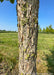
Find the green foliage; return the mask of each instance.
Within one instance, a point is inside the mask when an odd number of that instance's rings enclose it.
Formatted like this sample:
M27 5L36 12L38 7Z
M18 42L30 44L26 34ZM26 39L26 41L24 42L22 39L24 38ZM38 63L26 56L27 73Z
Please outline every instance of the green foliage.
M39 31L41 32L42 31L41 27Z
M13 4L15 0L10 0L10 4L11 2Z
M53 30L52 25L49 25L49 27L46 27L45 32L50 33L54 33L54 28Z
M49 25L49 32L52 32L53 31L52 26L53 25Z
M53 30L52 25L50 25L47 27L42 29L41 30L40 25L38 25L38 31L44 33L54 33L54 28Z
M40 25L38 25L38 32L42 32L42 28L41 30Z
M42 32L46 32L45 28L43 28Z
M49 32L49 28L47 26L46 28L46 32Z
M0 0L0 2L3 2L5 0Z
M16 33L16 31L12 31L0 30L0 33Z
M10 3L14 4L14 1L16 0L7 0L5 1L10 1ZM5 0L0 0L0 2L3 2Z

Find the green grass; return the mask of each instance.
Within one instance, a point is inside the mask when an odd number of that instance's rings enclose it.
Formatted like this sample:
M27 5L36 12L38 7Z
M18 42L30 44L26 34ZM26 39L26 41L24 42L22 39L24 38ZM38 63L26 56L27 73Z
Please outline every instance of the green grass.
M39 33L38 36L38 44L37 57L37 72L42 73L50 72L54 73L54 34L47 34ZM18 61L17 58L18 60L18 34L16 33L0 33L0 62L1 62L5 59L9 64L10 67L10 64L13 68L15 64L16 65Z
M7 62L10 68L11 66L12 68L17 64L18 60L17 61L18 57L18 34L16 33L0 33L0 62L3 62L1 61L5 59L5 62Z
M38 40L38 44L37 57L37 72L42 73L48 73L49 72L54 73L54 34L47 34L39 33Z

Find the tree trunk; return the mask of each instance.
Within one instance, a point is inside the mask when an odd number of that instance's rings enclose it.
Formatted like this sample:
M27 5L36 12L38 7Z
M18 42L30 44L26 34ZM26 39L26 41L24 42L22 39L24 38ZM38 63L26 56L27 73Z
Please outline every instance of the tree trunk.
M18 23L18 33L19 47L19 75L36 75L36 61L37 51L37 47L38 33L38 14L39 4L39 0L17 0L17 9Z

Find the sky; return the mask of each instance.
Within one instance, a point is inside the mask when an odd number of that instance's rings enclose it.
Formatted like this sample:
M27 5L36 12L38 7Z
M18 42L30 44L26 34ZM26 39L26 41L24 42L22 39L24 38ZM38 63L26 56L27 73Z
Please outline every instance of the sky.
M8 1L4 1L2 4L0 1L0 30L4 30L17 31L18 30L17 25L17 18L16 5L17 4L15 0L15 2L16 3L12 4ZM38 20L39 24L42 29L47 27L45 26L49 26L51 23L53 28L54 28L54 0L40 0L39 9L39 15Z

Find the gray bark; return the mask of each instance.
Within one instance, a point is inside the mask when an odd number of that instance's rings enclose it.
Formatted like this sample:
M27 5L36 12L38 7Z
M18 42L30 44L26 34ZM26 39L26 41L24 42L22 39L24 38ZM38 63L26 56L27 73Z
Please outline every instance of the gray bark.
M18 23L18 32L19 46L19 75L36 75L36 63L37 51L37 47L38 33L38 14L39 4L39 0L17 0L17 9Z

